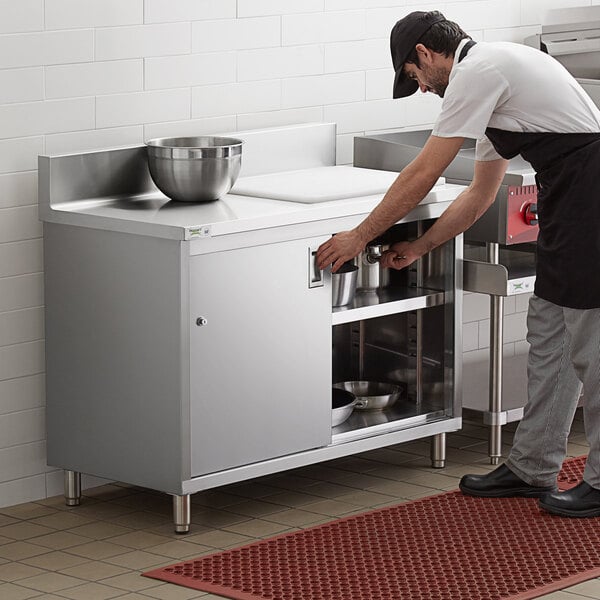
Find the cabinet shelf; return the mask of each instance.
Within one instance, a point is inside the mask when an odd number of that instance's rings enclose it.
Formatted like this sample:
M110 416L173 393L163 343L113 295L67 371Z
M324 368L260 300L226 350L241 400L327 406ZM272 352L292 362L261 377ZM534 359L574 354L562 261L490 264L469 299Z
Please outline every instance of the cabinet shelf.
M336 325L384 316L396 313L406 312L444 304L446 295L443 291L412 287L403 287L366 292L357 292L352 303L346 306L333 308L332 315L332 325Z
M368 411L354 410L349 419L332 430L332 440L334 444L388 432L409 427L417 426L447 418L448 414L440 407L439 402L428 402L424 400L420 406L409 402L400 402L392 408L381 411Z
M530 244L522 244L512 248L500 248L499 257L499 263L491 263L486 260L485 248L478 246L471 246L465 250L465 259L463 263L463 287L465 291L489 294L493 296L510 296L532 292L535 284L535 247Z

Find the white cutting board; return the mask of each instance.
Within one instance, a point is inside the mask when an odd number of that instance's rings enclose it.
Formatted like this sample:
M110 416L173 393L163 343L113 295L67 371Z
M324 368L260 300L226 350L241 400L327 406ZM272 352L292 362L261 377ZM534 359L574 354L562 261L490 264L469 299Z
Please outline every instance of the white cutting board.
M393 172L347 166L328 166L239 178L229 194L233 194L305 203L314 203L379 194L384 194L395 180L399 173Z

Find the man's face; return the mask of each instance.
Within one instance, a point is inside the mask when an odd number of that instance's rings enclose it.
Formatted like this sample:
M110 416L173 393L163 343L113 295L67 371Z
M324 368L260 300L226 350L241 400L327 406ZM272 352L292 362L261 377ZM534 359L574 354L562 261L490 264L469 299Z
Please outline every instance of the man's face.
M429 92L436 94L443 98L449 81L449 69L445 66L426 62L422 60L420 68L415 64L409 63L405 63L404 68L404 72L406 76L418 82L420 90L424 93Z

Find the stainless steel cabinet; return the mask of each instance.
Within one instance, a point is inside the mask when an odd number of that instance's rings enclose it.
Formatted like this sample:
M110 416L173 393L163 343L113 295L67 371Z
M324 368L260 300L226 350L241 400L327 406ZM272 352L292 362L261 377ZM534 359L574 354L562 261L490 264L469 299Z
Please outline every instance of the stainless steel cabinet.
M144 146L40 159L40 214L46 225L44 237L47 381L48 464L65 470L65 497L70 506L80 502L80 472L166 492L173 495L175 530L183 533L190 529L190 495L211 488L421 438L431 437L433 465L444 466L444 433L460 429L460 339L462 238L450 242L417 265L410 282L403 273L385 289L340 310L331 310L331 275L315 273L313 251L334 232L354 228L376 204L376 196L306 206L233 195L216 203L197 205L170 203L155 190L149 177ZM244 161L251 174L332 165L335 161L335 127L320 124L247 135ZM364 376L406 382L406 402L387 415L355 415L342 427L331 427L331 385L337 380ZM443 212L462 188L441 184L393 230L402 240L416 237ZM263 148L277 149L265 167Z
M191 473L192 477L327 445L331 442L331 303L330 278L323 274L323 279L315 285L311 274L311 248L316 248L323 239L298 240L195 256L190 258L190 383Z
M195 247L185 242L47 223L45 236L47 340L48 461L66 470L66 502L77 505L80 496L79 473L88 473L173 494L175 531L186 532L190 526L190 494L230 483L419 438L431 437L433 466L444 466L444 434L460 428L460 374L455 361L460 354L460 272L462 240L452 240L373 298L358 298L353 305L338 310L331 307L331 276L314 270L314 250L330 235L252 243L245 237ZM405 381L408 400L387 413L354 415L342 427L331 427L331 387L335 380L364 376ZM400 233L414 234L420 225L413 224Z

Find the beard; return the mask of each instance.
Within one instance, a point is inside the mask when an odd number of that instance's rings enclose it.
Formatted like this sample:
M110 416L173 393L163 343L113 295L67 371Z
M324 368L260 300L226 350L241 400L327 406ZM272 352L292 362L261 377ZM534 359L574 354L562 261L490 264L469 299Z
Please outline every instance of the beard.
M443 98L449 82L449 73L446 69L439 67L425 68L425 74L427 78L429 90Z

